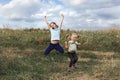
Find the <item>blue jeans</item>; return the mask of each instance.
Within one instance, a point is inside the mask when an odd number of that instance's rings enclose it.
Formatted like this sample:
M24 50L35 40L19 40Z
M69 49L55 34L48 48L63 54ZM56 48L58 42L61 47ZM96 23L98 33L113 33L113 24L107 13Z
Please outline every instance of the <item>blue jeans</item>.
M56 49L54 50L61 52L59 53L64 53L64 49L61 47L59 43L55 44L50 43L47 49L46 49L44 54L47 55L49 54L51 50Z

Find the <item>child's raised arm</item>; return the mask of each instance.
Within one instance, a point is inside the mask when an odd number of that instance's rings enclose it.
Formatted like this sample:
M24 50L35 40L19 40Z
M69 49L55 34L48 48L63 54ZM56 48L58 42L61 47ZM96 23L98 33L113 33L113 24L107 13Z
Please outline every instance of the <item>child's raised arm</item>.
M65 15L61 14L62 18L59 24L60 29L61 29L64 18L64 16Z
M43 17L43 18L46 23L48 27L48 29L50 29L50 25L47 19L46 20L46 16Z

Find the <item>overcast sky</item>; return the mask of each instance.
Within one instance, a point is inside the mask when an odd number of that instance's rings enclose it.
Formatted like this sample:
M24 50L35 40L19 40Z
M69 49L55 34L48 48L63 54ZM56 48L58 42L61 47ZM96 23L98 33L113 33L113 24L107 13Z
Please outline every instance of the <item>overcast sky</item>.
M104 29L114 27L112 28L120 27L120 0L0 0L0 28L7 27L16 29L16 28L20 29L29 28L47 28L47 27L42 17L43 15L47 15L47 18L49 22L53 21L57 23L58 24L61 18L61 15L59 14L63 13L65 17L63 24L63 29L77 29L81 30L92 29L90 30L99 29Z

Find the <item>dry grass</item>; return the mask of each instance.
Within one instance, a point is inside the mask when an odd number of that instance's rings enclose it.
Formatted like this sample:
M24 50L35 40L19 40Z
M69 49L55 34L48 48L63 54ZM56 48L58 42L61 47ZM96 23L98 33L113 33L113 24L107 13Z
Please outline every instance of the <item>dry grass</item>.
M11 48L5 48L1 54L0 55L0 56L2 63L2 66L0 66L2 69L8 70L6 74L3 70L2 73L0 74L3 74L4 73L6 77L3 77L3 75L0 75L1 77L0 79L3 80L8 80L8 74L10 73L14 75L17 77L12 77L12 75L9 75L11 80L16 79L29 80L67 80L119 80L120 78L120 58L114 58L113 56L117 54L114 52L108 52L90 51L78 51L79 55L78 53L79 60L77 64L77 66L80 68L72 72L68 72L67 69L68 63L69 65L69 61L66 56L61 56L56 54L52 54L48 57L44 57L43 54L40 53L44 51L38 51L34 49L30 49L20 50L19 49L10 47ZM90 56L86 56L87 58L83 57L84 53L88 55ZM19 75L17 72L17 71L19 72L20 71ZM14 70L15 69L16 72L15 73ZM7 62L4 62L2 61L6 61ZM93 57L96 56L96 58ZM11 67L11 68L8 67L12 66ZM62 57L64 58L59 58ZM10 69L10 72L9 71Z
M77 53L79 58L77 65L79 68L75 70L72 72L68 72L67 69L69 64L69 60L66 53L62 55L60 54L56 54L56 51L52 51L50 55L46 57L46 56L43 55L45 49L49 43L50 39L50 35L48 30L33 30L35 29L27 30L15 30L5 29L1 30L0 28L0 80L119 80L120 78L120 43L119 45L120 39L120 31L118 30L98 31L79 31L77 32L80 36L79 42L81 43L81 47ZM65 40L66 40L64 35L72 32L74 31L65 30L67 31L62 30L61 42L62 46Z

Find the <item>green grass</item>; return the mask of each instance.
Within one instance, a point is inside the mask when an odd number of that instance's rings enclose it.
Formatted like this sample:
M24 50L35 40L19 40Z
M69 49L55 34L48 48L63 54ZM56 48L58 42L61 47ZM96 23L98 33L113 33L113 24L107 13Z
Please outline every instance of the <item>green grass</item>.
M97 54L93 51L94 52L88 51L80 51L81 53L78 52L79 61L78 61L77 65L79 68L73 72L68 72L67 69L69 62L69 58L68 60L67 54L59 54L54 51L51 52L49 56L45 56L43 55L43 51L37 50L39 51L33 50L19 50L12 48L7 48L6 51L2 51L4 52L0 54L0 80L79 80L79 78L84 78L84 76L86 76L86 79L84 80L88 80L87 78L89 78L89 80L96 80L96 79L101 80L119 80L120 76L120 58L118 57L112 57L117 54L115 53L113 53L107 54L103 52L97 52ZM106 54L105 58L100 56L104 56L104 54ZM86 56L82 56L86 54L88 56L84 57ZM93 56L94 53L95 59ZM103 54L99 54L100 53L101 53ZM111 57L113 58L108 58ZM91 55L92 53L92 57Z
M87 50L100 51L111 51L120 52L120 30L116 30L112 29L114 30L110 29L112 30L98 31L78 31L62 30L61 33L61 42L59 42L63 45L64 45L64 41L68 40L65 38L67 34L74 32L79 33L77 34L81 37L77 40L81 43L81 48L79 49L83 50ZM0 29L0 48L1 46L4 47L17 47L21 49L25 49L26 47L29 48L39 49L43 49L49 44L50 40L50 33L49 31L44 29L45 30L36 29L20 30L3 29Z
M79 59L77 65L79 68L72 72L68 72L67 69L69 64L69 60L66 51L64 54L60 54L54 50L47 56L44 55L44 50L48 45L50 41L50 35L48 30L43 30L35 29L37 30L32 29L28 30L16 30L4 29L0 29L0 80L119 80L120 78L120 53L119 49L120 45L119 43L120 39L119 40L120 35L120 31L118 30L98 31L77 31L77 32L80 36L79 42L81 43L81 48L77 51ZM63 44L65 40L66 42L65 35L62 34L67 34L73 32L73 31L66 30L62 30L61 39L62 39L60 43L61 43L63 47Z

